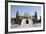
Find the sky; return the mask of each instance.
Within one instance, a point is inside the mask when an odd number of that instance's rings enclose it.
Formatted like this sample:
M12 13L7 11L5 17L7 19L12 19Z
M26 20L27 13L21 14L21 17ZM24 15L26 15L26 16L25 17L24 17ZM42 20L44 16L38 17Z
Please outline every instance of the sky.
M16 17L16 13L18 10L19 14L19 15L23 16L25 12L26 13L32 15L36 14L35 13L36 10L38 16L41 16L41 6L27 6L15 5L11 5L11 17Z

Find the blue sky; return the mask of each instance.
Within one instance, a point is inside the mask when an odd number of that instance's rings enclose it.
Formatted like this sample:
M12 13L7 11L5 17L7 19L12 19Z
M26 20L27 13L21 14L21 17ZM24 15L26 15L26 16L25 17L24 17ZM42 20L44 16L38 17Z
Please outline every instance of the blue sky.
M11 17L15 17L16 15L17 10L21 16L22 15L27 12L28 13L32 14L30 15L34 15L35 11L36 11L38 16L41 16L41 6L27 6L15 5L11 5Z

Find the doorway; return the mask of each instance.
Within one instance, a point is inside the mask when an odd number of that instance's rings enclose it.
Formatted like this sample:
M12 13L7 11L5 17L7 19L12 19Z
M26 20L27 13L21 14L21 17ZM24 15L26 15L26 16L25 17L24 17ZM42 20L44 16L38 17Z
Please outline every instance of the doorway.
M29 24L29 20L27 18L26 23L27 24Z

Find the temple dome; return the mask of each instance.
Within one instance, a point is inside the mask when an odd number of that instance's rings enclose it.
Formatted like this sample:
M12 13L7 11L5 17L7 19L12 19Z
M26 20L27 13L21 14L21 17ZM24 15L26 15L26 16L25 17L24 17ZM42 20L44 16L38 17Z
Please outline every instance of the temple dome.
M25 12L24 15L26 17L27 17L31 18L32 16L29 12Z

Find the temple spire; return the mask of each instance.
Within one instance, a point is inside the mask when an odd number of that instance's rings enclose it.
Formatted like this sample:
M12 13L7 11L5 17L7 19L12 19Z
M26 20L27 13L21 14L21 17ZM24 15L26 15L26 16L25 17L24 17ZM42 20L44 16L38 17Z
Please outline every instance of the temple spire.
M16 15L17 18L19 16L19 12L17 10Z
M35 17L37 20L37 12L35 10Z

